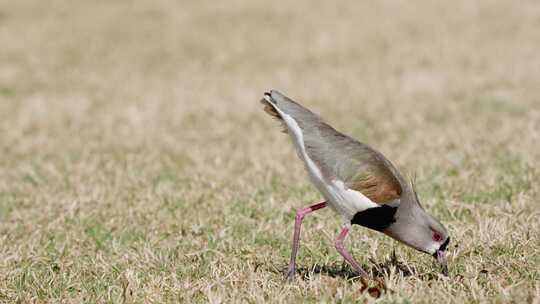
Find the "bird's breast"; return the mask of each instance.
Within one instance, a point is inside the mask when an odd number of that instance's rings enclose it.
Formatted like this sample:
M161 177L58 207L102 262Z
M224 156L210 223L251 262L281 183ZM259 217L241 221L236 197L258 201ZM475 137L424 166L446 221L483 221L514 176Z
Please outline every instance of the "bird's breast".
M378 231L382 231L389 227L393 223L395 222L395 214L397 210L397 207L386 205L383 205L372 208L369 208L363 211L357 212L354 216L351 221L352 224L356 224L371 229Z

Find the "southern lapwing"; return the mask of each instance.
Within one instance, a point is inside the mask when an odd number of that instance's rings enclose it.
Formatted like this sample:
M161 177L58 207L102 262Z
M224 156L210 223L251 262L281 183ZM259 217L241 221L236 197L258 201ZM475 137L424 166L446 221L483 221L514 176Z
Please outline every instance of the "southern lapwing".
M341 216L344 224L341 231L335 240L335 248L351 266L364 278L368 278L368 274L348 252L343 243L353 223L381 232L413 248L431 255L443 266L443 273L447 273L445 253L450 239L446 228L420 205L413 185L407 182L389 160L373 148L337 131L318 116L278 91L273 90L264 94L262 101L267 113L277 118L284 124L285 130L290 136L300 158L303 162L312 182L324 197L324 201L306 208L297 209L291 255L286 277L293 277L296 271L296 257L299 244L299 238L302 220L305 215L328 206Z

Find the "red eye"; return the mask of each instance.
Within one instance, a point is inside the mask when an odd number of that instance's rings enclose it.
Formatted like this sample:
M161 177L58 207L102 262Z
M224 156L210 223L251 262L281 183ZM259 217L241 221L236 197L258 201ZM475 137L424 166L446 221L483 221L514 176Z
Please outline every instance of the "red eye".
M433 232L432 239L437 242L441 241L442 237L439 233L435 232Z

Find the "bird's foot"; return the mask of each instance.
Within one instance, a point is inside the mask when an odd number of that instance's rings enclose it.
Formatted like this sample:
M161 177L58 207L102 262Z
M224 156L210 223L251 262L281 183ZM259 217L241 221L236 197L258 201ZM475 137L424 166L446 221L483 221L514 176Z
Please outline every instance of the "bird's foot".
M386 284L383 279L379 278L377 278L370 280L362 277L360 278L361 286L359 290L361 294L362 293L367 292L371 297L375 298L379 298L384 292L390 291L392 291L387 288Z
M292 268L290 265L288 268L287 272L285 276L285 280L290 280L294 279L296 272L296 268L293 264Z

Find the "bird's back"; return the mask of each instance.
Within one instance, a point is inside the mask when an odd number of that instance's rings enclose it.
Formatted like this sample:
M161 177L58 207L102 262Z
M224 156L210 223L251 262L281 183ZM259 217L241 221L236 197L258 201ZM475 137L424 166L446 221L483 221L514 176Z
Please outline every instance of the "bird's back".
M266 111L272 115L282 120L292 138L298 154L304 162L311 179L320 192L341 215L350 220L356 213L372 207L376 207L378 203L390 201L399 197L400 191L399 181L395 174L399 174L392 165L379 153L373 149L337 131L325 122L318 116L287 97L276 91L268 92L262 101L267 106Z

